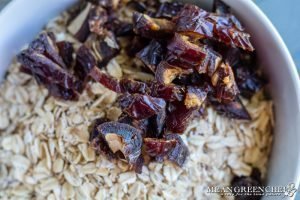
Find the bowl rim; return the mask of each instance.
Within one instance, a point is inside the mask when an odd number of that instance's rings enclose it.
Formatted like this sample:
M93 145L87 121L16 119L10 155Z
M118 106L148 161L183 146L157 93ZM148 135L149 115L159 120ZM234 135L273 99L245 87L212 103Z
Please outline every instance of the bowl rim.
M255 1L243 0L239 0L241 4L248 8L250 12L254 13L261 21L271 33L268 37L272 37L272 39L277 46L280 47L279 50L282 57L285 61L288 64L285 66L286 72L290 77L294 86L295 86L296 90L296 102L298 102L298 110L300 111L300 73L299 75L294 61L289 50L283 40L279 33L273 24L263 11L253 2ZM297 164L297 170L294 178L294 182L298 190L300 183L300 153L299 156ZM236 0L223 0L224 2L229 4L230 5L234 5L236 2ZM298 152L300 152L300 145L298 147ZM291 199L295 199L297 195L296 195ZM298 117L300 122L300 113ZM298 144L300 144L300 140L299 142L298 140Z

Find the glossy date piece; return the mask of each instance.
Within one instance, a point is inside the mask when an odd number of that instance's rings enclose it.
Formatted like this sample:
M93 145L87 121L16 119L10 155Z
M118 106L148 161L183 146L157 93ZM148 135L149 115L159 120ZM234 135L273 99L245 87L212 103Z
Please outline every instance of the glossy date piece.
M176 2L163 2L158 9L157 13L156 13L155 17L160 18L164 18L171 19L178 14L181 9L182 9L184 5L182 3Z
M96 81L100 83L107 88L117 93L139 93L143 94L148 93L148 87L146 83L133 80L125 79L120 80L120 81L113 77L107 74L100 71L99 69L95 68L94 68L91 73L91 77Z
M90 3L86 3L85 7L81 10L77 16L70 22L67 28L68 32L72 34L77 40L84 43L90 34L89 23L89 14L92 7L92 4Z
M53 33L42 32L37 39L30 43L28 49L24 50L17 56L18 60L22 65L22 68L33 75L38 82L39 83L45 85L48 89L51 95L53 95L56 97L67 100L77 100L78 95L81 91L82 87L82 82L76 78L73 74L69 72L61 56L60 56L58 47L56 46L56 42L55 37ZM59 89L63 90L60 93Z
M217 112L219 114L225 116L229 118L241 120L251 120L251 117L247 110L238 97L236 97L236 99L231 102L227 103L220 103L216 100L210 100L210 102L213 107Z
M166 19L152 18L148 15L136 12L134 12L133 15L133 20L134 32L139 35L143 37L150 38L159 38L159 39L173 35L175 27L175 25L173 22Z
M92 42L92 49L95 55L99 67L103 67L113 58L119 53L120 49L119 45L115 36L114 33L110 32L111 31L106 31L106 34L102 37L93 41Z
M149 39L145 38L135 35L133 38L131 43L126 47L126 51L127 55L132 57L136 56L137 53L141 51L142 51L142 49L146 47L149 43L150 42Z
M208 75L210 78L219 66L220 65L222 60L222 56L208 47L203 45L204 46L201 46L203 53L204 51L206 55L204 59L203 59L201 64L195 68L198 72L198 73L203 74L203 73Z
M182 101L184 97L185 91L183 87L174 84L164 85L166 84L161 84L154 82L152 82L149 87L150 87L150 96L151 96L164 99L164 100L172 102L173 101Z
M67 68L61 56L60 55L59 49L56 44L56 40L55 35L51 32L42 32L36 39L31 42L27 50L25 51L29 54L33 54L34 53L43 55L48 58L52 60L55 63L59 65L64 68Z
M85 82L86 82L87 78L91 75L91 72L93 68L96 68L96 60L91 51L84 45L83 45L78 48L76 55L76 62L74 68L74 74L81 80Z
M249 68L244 66L242 66L234 68L234 71L236 79L237 84L242 96L249 99L256 93L262 89L265 84L266 81L261 78L258 74Z
M204 58L205 60L206 54L202 48L195 44L191 42L187 36L185 36L176 33L173 38L169 43L167 47L168 51L168 55L166 60L171 64L180 67L184 69L190 69L199 66L202 62Z
M162 61L164 53L164 50L161 44L158 42L154 40L152 40L148 45L137 53L136 56L138 58L143 62L146 67L147 67L154 73L156 70L157 65Z
M191 86L187 86L187 89L185 98L184 102L185 106L189 109L190 108L200 108L202 104L203 104L207 97L208 91L208 89L203 87Z
M77 101L79 98L79 92L76 91L72 89L69 89L65 88L59 84L51 82L48 78L44 77L41 76L37 74L33 74L34 77L38 84L44 85L47 89L50 95L56 98L62 99L64 100Z
M177 143L177 140L175 139L169 139L171 140L152 138L144 138L144 142L145 150L148 155L152 157L162 157L162 158L169 154L175 147Z
M183 167L183 166L186 162L188 155L189 157L189 152L188 148L184 142L183 141L180 135L176 134L168 134L164 135L164 138L168 140L176 140L177 142L174 148L168 153L167 158L169 160L173 162L178 165L178 166Z
M174 102L169 104L168 109L169 112L168 112L166 120L166 126L167 130L171 132L176 133L182 134L185 130L190 120L193 116L193 114L196 109L194 108L188 108L181 102Z
M90 10L89 12L88 21L90 33L91 32L101 36L104 34L105 34L105 28L104 26L105 24L108 20L108 16L107 12L103 7L99 6L97 6L93 5Z
M116 18L111 21L108 22L105 26L106 28L114 33L116 37L130 36L134 35L133 28L133 24L131 23L122 21Z
M73 55L74 51L73 44L69 42L63 41L61 42L56 43L57 46L59 50L59 53L65 64L68 69L72 68L73 59Z
M148 119L136 120L132 118L127 114L125 113L121 113L123 114L119 117L118 122L128 124L136 128L141 130L143 135L141 136L145 137L147 135L149 128L149 121ZM119 100L119 103L122 104L121 100ZM121 98L122 100L122 97Z
M210 13L194 5L186 4L176 17L176 30L181 33L189 35L195 38L203 38L216 39L220 42L224 43L233 47L238 47L248 51L253 51L254 49L250 41L250 34L246 33L238 20L232 15L219 15L212 13Z
M214 88L215 92L215 97L221 102L230 102L235 99L235 98L239 93L239 92L232 69L228 64L226 64L222 63L216 70L211 78L211 82Z
M114 154L118 154L116 153L121 152L124 156L128 163L132 165L136 165L138 161L141 154L142 145L143 141L142 136L142 131L131 126L130 125L117 122L106 122L97 126L96 128L99 133L99 137L105 140L110 149L110 151Z
M122 107L122 108L128 115L134 119L138 120L145 119L160 113L161 112L166 109L166 102L164 99L151 97L152 96L138 94L134 94L132 95L127 95L122 101L128 100L127 101L128 105L126 107Z
M188 70L184 70L181 68L171 65L165 61L161 61L163 62L160 62L156 70L155 75L155 79L158 83L163 84L168 84L172 83L173 80L180 75L184 73ZM191 73L193 72L192 70Z
M112 151L111 150L108 144L102 136L100 132L98 131L97 127L102 124L109 121L108 119L104 118L97 118L89 128L90 136L89 140L92 148L94 149L97 154L101 154L101 153L105 154L108 158L114 158L116 157Z

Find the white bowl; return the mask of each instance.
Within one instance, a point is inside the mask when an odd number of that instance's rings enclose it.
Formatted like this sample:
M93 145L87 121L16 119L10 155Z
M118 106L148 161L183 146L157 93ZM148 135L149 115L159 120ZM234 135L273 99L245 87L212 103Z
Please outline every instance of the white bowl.
M278 186L284 186L290 183L295 183L297 188L299 187L300 177L300 82L295 65L286 46L276 30L271 23L258 7L251 0L223 0L229 4L252 35L252 38L262 63L263 69L268 76L271 84L270 91L275 103L276 122L275 131L275 138L268 172L267 185ZM57 15L77 0L51 0L46 1L36 0L14 0L1 12L0 17L1 30L0 35L0 77L3 77L7 67L11 61L11 59L19 50L24 45L32 40L41 29L43 25L47 23L49 19Z

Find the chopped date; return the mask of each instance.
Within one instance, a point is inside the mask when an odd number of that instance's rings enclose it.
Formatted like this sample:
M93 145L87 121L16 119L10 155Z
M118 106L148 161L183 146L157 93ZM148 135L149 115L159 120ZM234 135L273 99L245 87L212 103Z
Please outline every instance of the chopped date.
M183 7L184 5L182 3L176 2L165 2L161 4L155 16L155 17L160 18L166 18L171 19L176 16Z
M175 139L166 140L168 139L147 138L144 138L144 140L145 150L148 155L152 157L162 157L162 158L168 155L175 147L178 141Z
M133 15L133 21L134 31L135 33L147 38L162 38L167 37L174 34L175 24L171 21L166 19L152 18L148 15L136 12L134 12Z
M154 73L156 70L157 65L162 61L164 53L164 50L161 44L158 42L154 40L152 40L148 45L136 54L136 57L140 59L144 64L147 67Z
M190 69L199 66L202 62L205 57L206 57L206 53L197 45L191 42L188 37L183 35L179 34L176 33L173 38L169 43L167 47L168 51L167 61L171 64L186 69Z
M141 130L142 131L142 135L144 138L147 134L149 129L149 121L148 119L136 120L132 118L127 114L123 112L121 116L119 117L118 122L128 124L136 128ZM120 102L122 98L120 98L119 102L121 105L121 102ZM123 101L122 103L124 103Z
M22 68L26 71L33 75L39 84L41 84L48 88L50 94L58 98L69 100L77 100L79 95L84 87L83 83L73 74L69 71L64 62L63 58L60 56L59 49L56 44L55 37L53 33L49 33L43 32L40 36L29 45L28 49L23 50L17 57L19 62L22 64Z
M200 65L196 67L196 69L200 74L205 73L207 73L210 78L217 69L221 63L222 61L222 56L220 55L216 52L209 48L205 46L202 46L203 53L204 51L206 55L205 57Z
M250 34L246 33L238 20L234 16L230 15L220 15L208 12L194 5L186 4L182 10L178 14L175 19L176 23L176 30L181 33L189 35L193 37L201 39L206 38L215 39L221 42L234 47L239 47L245 50L250 51L255 51L250 41Z
M176 141L176 146L168 153L167 158L171 161L175 163L179 166L182 167L186 162L188 155L189 157L189 152L188 148L184 142L183 141L180 135L176 134L168 134L164 135L164 138L168 140L174 140L174 138L177 142Z
M85 9L81 10L79 14L75 17L73 21L71 21L67 28L67 29L75 38L81 42L85 42L89 35L90 35L89 22L89 14L92 7L92 5L91 3L87 3L84 8Z
M261 90L265 83L265 82L258 74L247 67L243 66L238 67L234 68L234 71L235 75L237 84L242 96L249 99L257 92Z
M184 97L185 89L182 87L177 85L171 84L168 85L156 83L157 82L153 82L150 86L150 96L151 96L164 99L171 102L174 101L182 101Z
M96 67L96 60L91 51L84 45L83 45L77 50L76 61L74 68L74 73L78 76L80 80L85 80L91 73L92 69Z
M106 122L97 126L96 128L99 133L98 137L102 139L109 146L110 150L113 154L117 154L120 151L128 162L130 164L134 166L138 163L141 153L142 145L143 141L142 140L142 134L141 130L137 129L130 125L117 122Z
M230 118L242 120L251 120L251 117L247 110L238 97L236 97L236 99L231 102L227 103L221 103L216 100L210 99L210 102L213 107L218 113L227 117Z
M93 50L95 56L99 67L103 67L104 66L113 58L119 53L120 49L119 45L116 38L115 37L114 33L110 32L111 31L106 31L106 34L98 40L92 41L91 45L91 49Z
M107 12L103 7L99 6L92 6L89 12L88 21L90 33L91 32L101 36L104 34L104 24L108 21L108 17Z
M197 107L200 108L203 103L206 99L208 91L208 89L203 87L191 86L187 86L187 90L184 103L185 105L188 109L191 108Z
M148 93L148 87L146 83L133 80L125 79L120 80L120 81L113 77L105 73L100 71L100 70L96 68L92 70L91 77L96 81L100 83L107 88L115 92L120 93L139 93L143 94Z
M59 50L59 53L61 57L63 60L63 61L68 69L72 68L73 59L73 55L74 51L73 44L69 42L63 41L61 42L56 43L57 46Z
M183 103L179 102L172 102L174 103L170 103L168 108L169 112L167 115L166 122L166 126L167 130L171 132L176 133L182 134L185 130L190 120L193 116L193 114L196 109L194 108L187 108Z
M215 91L215 95L218 100L224 102L229 102L233 100L239 93L239 91L236 84L234 75L231 67L227 64L222 63L216 70L211 78L211 82L214 87Z
M64 100L68 100L75 101L79 99L79 93L76 91L75 90L66 88L60 85L61 84L54 83L46 77L41 76L38 74L34 74L34 73L30 75L33 75L38 84L40 84L44 85L47 89L50 95L56 98L59 98ZM78 86L75 87L81 87L80 85ZM81 84L82 83L77 83L80 84Z
M147 134L148 137L153 137L160 138L163 133L163 129L165 128L165 123L167 112L166 114L166 109L164 109L160 111L160 112L153 116L149 118L149 128Z
M162 61L158 66L156 71L155 74L155 79L158 83L163 84L168 84L172 83L173 80L177 77L185 72L186 70L185 71L181 68L171 65L165 61ZM192 73L193 71L189 72Z
M164 99L151 97L152 96L137 94L132 94L134 95L129 95L125 98L129 98L128 101L129 102L127 108L123 107L124 111L125 112L131 117L138 120L148 118L163 111L166 107L166 102Z
M126 47L126 51L127 55L132 57L137 56L135 55L139 52L149 44L149 40L146 38L145 38L138 36L134 36L130 44Z

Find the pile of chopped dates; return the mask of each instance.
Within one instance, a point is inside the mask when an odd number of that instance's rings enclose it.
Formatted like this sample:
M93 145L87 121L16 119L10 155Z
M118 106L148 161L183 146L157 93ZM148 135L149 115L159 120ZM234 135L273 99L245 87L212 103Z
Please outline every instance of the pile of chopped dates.
M246 120L251 120L250 116L240 100L239 95L249 99L264 86L264 82L258 73L256 68L254 48L250 42L250 37L236 17L230 13L228 8L220 2L216 4L214 13L208 12L194 5L171 2L160 3L154 0L148 1L89 0L81 2L76 8L69 12L71 20L67 29L82 45L75 51L72 43L65 41L57 42L53 33L44 32L30 44L28 48L18 55L18 60L22 65L21 70L33 76L39 84L44 85L52 96L65 100L77 100L91 79L100 83L107 88L119 94L118 102L123 112L118 121L112 121L102 118L95 121L90 139L92 145L98 153L103 153L110 158L119 158L127 161L133 169L140 173L144 162L144 154L161 163L165 158L180 166L184 164L189 153L188 148L182 140L180 136L185 130L190 120L204 113L205 107L212 106L218 113L231 118ZM118 80L104 72L105 67L110 60L120 53L120 45L118 41L119 37L125 37L132 41L126 49L127 54L140 60L144 66L144 71L153 74L154 80L146 82L129 79ZM132 22L122 21L116 13L122 7L133 11Z

